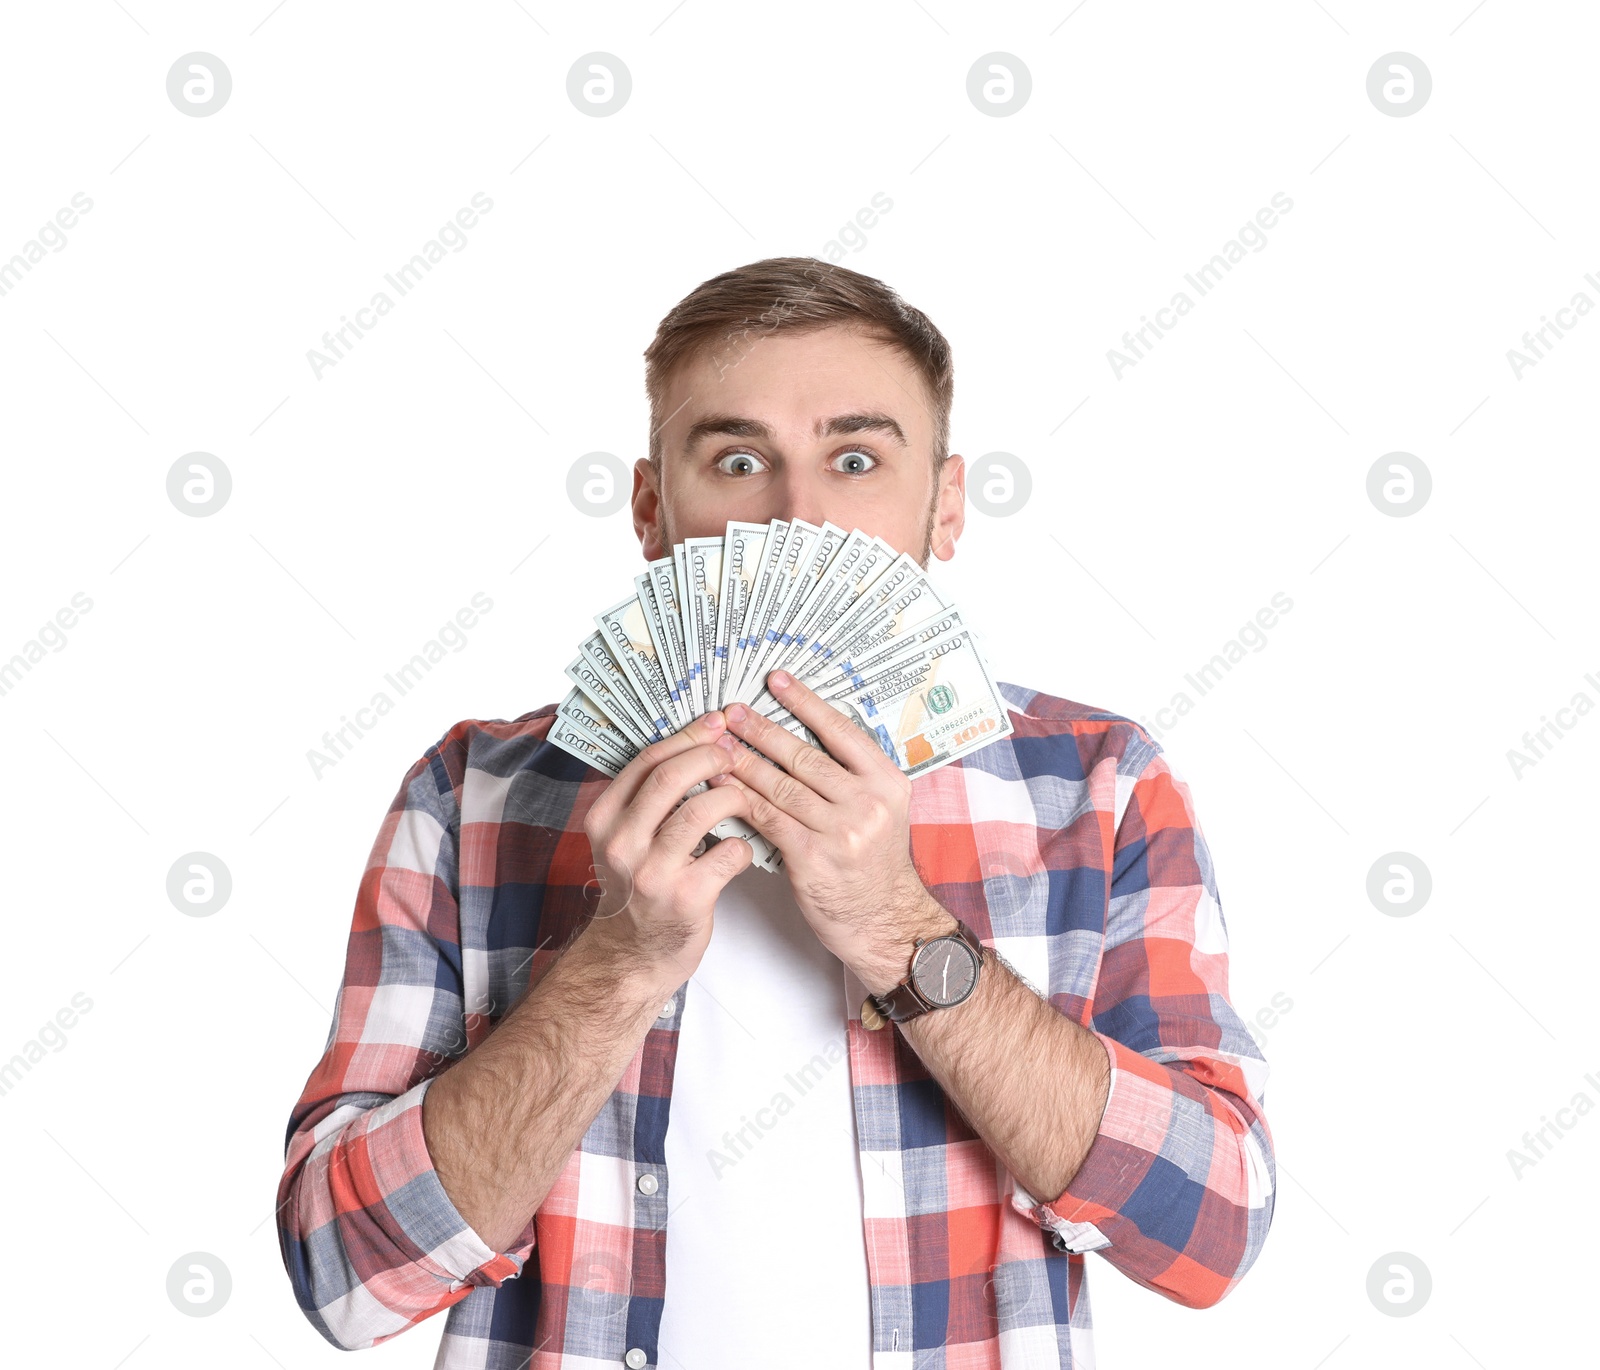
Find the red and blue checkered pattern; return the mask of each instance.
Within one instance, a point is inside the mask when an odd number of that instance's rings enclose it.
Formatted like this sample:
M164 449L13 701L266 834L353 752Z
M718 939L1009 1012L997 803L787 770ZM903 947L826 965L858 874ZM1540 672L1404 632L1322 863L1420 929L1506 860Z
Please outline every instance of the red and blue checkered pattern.
M1000 681L1016 733L912 783L912 855L927 888L1059 1011L1096 1034L1112 1061L1110 1096L1091 1149L1064 1195L1028 1195L963 1119L898 1030L846 1024L862 1173L876 1370L1000 1370L1093 1364L1084 1254L1091 1250L1143 1286L1192 1308L1216 1304L1252 1266L1267 1236L1275 1202L1275 1156L1262 1101L1268 1066L1227 997L1227 936L1210 860L1187 789L1140 726L1115 715ZM444 1370L599 1370L640 1348L654 1367L662 1307L667 1185L647 1197L633 1183L643 1170L665 1176L665 1136L684 993L655 1025L513 1249L495 1252L468 1226L441 1187L424 1142L420 1105L433 1077L478 1043L589 919L596 897L583 818L609 778L543 741L555 717L553 704L508 722L471 720L453 726L407 773L379 832L357 895L345 969L327 1045L290 1116L278 1207L281 1250L299 1305L334 1346L365 1349L447 1309L438 1364ZM856 1005L866 992L845 969Z

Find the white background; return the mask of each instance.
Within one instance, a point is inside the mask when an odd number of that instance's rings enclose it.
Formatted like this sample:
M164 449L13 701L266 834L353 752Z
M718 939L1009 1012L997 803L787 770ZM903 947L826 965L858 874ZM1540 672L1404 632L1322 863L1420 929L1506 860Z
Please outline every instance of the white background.
M1506 753L1600 674L1592 593L1597 318L1586 318L1519 379L1505 354L1600 271L1592 145L1597 21L1581 4L1025 4L592 5L123 4L7 6L0 261L82 191L94 209L0 301L5 523L0 659L8 659L80 591L94 607L0 702L11 879L0 1059L20 1050L78 992L94 1006L0 1103L8 1166L4 1283L13 1293L10 1347L79 1367L342 1364L294 1307L270 1220L289 1109L323 1047L360 871L400 776L457 719L509 718L560 698L575 645L641 561L626 512L596 521L567 503L566 471L585 452L645 453L641 351L670 305L707 276L770 254L817 254L877 191L894 203L845 264L889 282L944 330L957 357L954 451L1010 453L1032 472L1032 499L1008 519L973 512L943 583L976 608L998 677L1147 720L1278 591L1294 608L1162 741L1192 790L1217 863L1240 1013L1293 1002L1263 1034L1281 1195L1269 1243L1248 1278L1213 1311L1184 1310L1089 1259L1100 1365L1511 1365L1559 1339L1588 1336L1600 1121L1589 1113L1518 1178L1506 1153L1580 1093L1600 1103L1600 1050L1592 1010L1595 713L1518 776ZM468 240L319 380L305 355L480 190L495 201ZM306 754L480 590L494 602L468 640L319 780ZM1293 211L1134 368L1115 374L1105 354L1281 190ZM216 1317L180 1317L163 1292L168 1267L197 1249L227 1263L234 1293ZM168 468L194 450L222 458L234 488L220 514L186 518L166 497ZM568 67L593 50L622 58L634 87L620 113L586 118L566 96ZM197 850L226 863L234 892L214 917L183 917L165 894L171 864ZM234 89L218 114L188 118L165 94L171 64L194 50L222 58ZM1394 1250L1426 1264L1434 1292L1413 1317L1384 1317L1366 1296L1368 1268ZM1389 118L1367 98L1368 68L1397 49L1427 64L1434 90L1419 113ZM1386 517L1365 493L1368 468L1394 450L1427 464L1433 495L1412 517ZM1366 896L1368 868L1401 850L1432 872L1432 898L1411 917L1385 916ZM967 98L968 68L996 50L1027 65L1033 94L1018 113L990 118ZM442 1319L365 1354L374 1365L431 1366Z

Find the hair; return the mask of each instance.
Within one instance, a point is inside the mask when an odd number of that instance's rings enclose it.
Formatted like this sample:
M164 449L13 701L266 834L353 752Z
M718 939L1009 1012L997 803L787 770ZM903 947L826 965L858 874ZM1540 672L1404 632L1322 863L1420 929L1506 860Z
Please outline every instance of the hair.
M949 454L949 424L953 393L953 361L949 343L930 319L879 280L813 257L774 257L747 264L704 281L668 311L644 353L651 425L649 459L660 479L662 460L661 432L670 415L665 412L667 387L682 364L705 355L726 359L724 367L736 365L761 336L783 329L796 336L843 324L900 350L920 374L932 403L934 474L937 478Z

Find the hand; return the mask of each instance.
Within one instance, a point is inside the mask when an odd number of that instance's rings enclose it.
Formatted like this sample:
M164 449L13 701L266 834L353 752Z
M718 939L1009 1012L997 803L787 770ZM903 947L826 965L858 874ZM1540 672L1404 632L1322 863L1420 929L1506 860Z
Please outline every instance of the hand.
M738 747L732 768L709 782L717 790L739 789L748 797L742 815L780 848L797 903L824 946L859 973L869 989L881 993L904 978L915 938L948 933L955 922L927 892L911 858L909 814L912 782L867 733L801 683L777 670L766 681L774 697L817 736L828 750L822 751L739 703L725 708L729 731L763 755Z
M711 789L685 800L685 791L728 770L740 745L725 732L723 712L713 710L671 736L642 750L613 780L588 811L584 823L602 893L599 908L580 936L603 939L618 961L673 988L687 979L698 965L712 932L714 903L724 886L754 859L749 843L739 839L722 840L698 857L691 854L711 827L746 808L741 794L728 789Z

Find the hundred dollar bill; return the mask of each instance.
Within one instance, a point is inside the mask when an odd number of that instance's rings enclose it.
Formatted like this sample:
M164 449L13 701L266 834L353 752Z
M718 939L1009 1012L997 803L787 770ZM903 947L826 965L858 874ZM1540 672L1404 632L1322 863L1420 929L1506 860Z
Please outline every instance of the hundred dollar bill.
M868 652L851 658L831 685L814 690L822 699L830 701L848 694L872 691L883 678L901 672L907 657L928 652L942 640L962 631L974 632L964 623L960 609L951 606L913 625L903 633L887 639ZM794 715L776 702L766 716L784 726ZM981 658L981 643L975 642Z
M806 560L822 531L819 526L796 519L789 522L776 558L772 554L773 541L770 537L765 579L751 619L745 625L745 648L738 681L726 699L746 702L764 686L764 678L758 673L760 660L780 625L779 615L789 593L803 572Z
M641 705L651 710L649 722L666 736L677 731L682 724L671 696L671 689L660 663L640 597L637 593L593 617L604 638L607 647L629 681Z
M660 739L665 735L661 727L647 719L638 704L634 687L606 645L604 636L597 630L580 644L579 657L566 668L566 675L605 707L614 700L639 740L646 744ZM620 724L625 720L614 712L612 718Z
M792 532L789 521L775 519L770 522L746 613L729 648L731 667L724 679L723 698L724 705L736 698L743 678L746 660L759 636L758 621L770 600L785 546Z
M746 696L763 688L775 655L791 645L811 593L825 577L850 536L848 531L826 521L819 527L797 520L793 526L801 530L801 536L791 538L774 592L776 603L769 622L747 665L743 688Z
M858 531L853 532L823 579L812 592L807 605L803 605L794 628L783 635L783 646L766 665L766 670L783 669L798 674L796 668L812 641L825 641L858 600L887 569L898 555L892 546ZM764 688L757 699L771 699L770 692Z
M585 658L581 657L568 664L565 670L566 677L584 693L607 718L627 736L634 746L641 748L654 740L648 731L635 721L628 706L614 694L596 669Z
M887 568L825 634L816 634L792 664L792 675L808 681L833 665L839 645L849 643L859 624L902 591L914 578L924 576L923 568L907 553L898 553Z
M676 609L676 632L683 672L682 690L686 707L691 719L698 716L704 709L697 686L696 645L689 618L691 611L687 589L686 548L681 542L671 548Z
M613 778L623 769L626 763L618 757L595 735L578 723L557 714L547 735L547 740L553 745L582 760Z
M664 674L670 686L670 695L680 722L687 725L694 717L688 695L688 687L674 557L668 556L649 563L646 571L633 579L636 593L645 612L646 623Z
M875 580L869 592L824 637L815 638L790 671L816 693L823 693L844 680L856 659L876 650L929 615L950 606L913 558L901 553L889 568ZM760 713L777 706L775 699L765 690L749 703Z
M626 764L641 750L581 688L574 686L557 706L557 718L582 728Z
M913 777L943 765L1014 732L1006 706L968 629L938 638L930 648L905 656L894 672L880 676L869 689L848 692L828 702L869 735L901 770ZM823 745L803 724L799 735L814 745Z
M684 627L689 649L691 679L698 716L717 707L713 690L713 665L716 653L720 595L722 586L722 566L726 535L686 539L682 545L681 590L684 612Z
M817 691L827 690L847 676L861 658L905 634L925 617L951 607L941 591L919 571L895 592L836 635L828 663L805 681Z
M735 672L744 644L743 625L751 615L760 585L760 574L765 561L770 530L784 523L774 519L769 525L733 521L727 524L722 568L722 591L719 598L717 643L713 674L713 697L718 708L727 702L729 688L737 679Z

